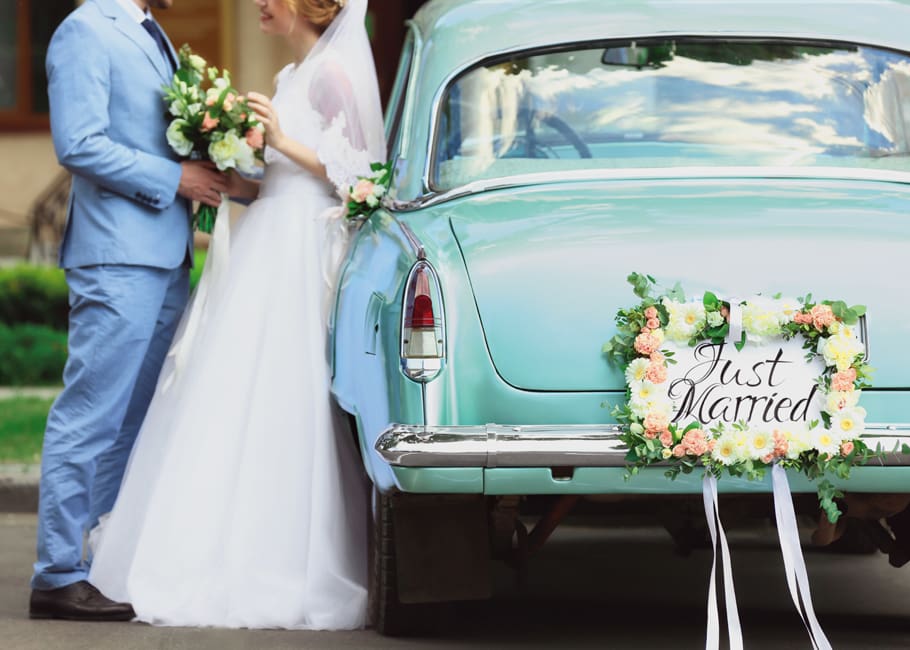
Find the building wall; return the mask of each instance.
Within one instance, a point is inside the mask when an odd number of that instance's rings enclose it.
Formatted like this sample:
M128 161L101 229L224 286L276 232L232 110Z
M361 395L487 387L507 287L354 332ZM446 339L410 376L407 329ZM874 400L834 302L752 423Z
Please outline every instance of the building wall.
M263 35L258 28L258 10L252 0L178 0L172 9L156 13L177 47L186 41L193 45L193 28L197 29L208 35L206 55L214 65L227 66L232 72L235 85L243 92L254 90L271 95L275 74L292 58L284 40ZM31 132L0 132L0 231L0 259L25 255L28 214L33 203L61 173L47 130ZM371 0L370 4L373 15L374 43L381 87L385 97L391 85L404 31L403 22L421 2L417 0ZM217 26L219 45L212 45L211 36ZM207 15L204 8L214 4L214 9ZM206 19L203 26L199 18Z

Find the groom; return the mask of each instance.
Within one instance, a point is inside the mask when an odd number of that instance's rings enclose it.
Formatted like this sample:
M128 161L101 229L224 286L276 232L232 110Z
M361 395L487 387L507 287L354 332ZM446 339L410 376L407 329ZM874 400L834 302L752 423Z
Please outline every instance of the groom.
M112 602L87 582L88 568L83 549L83 536L113 505L128 458L188 294L188 269L192 263L191 200L217 206L227 180L205 163L176 161L164 138L167 125L160 91L173 75L176 53L148 10L169 8L174 0L88 0L66 18L52 37L46 61L53 142L60 162L73 176L67 223L59 257L70 289L69 355L64 372L65 387L49 412L42 457L37 548L29 610L30 617L84 620L130 620L135 615L130 604Z

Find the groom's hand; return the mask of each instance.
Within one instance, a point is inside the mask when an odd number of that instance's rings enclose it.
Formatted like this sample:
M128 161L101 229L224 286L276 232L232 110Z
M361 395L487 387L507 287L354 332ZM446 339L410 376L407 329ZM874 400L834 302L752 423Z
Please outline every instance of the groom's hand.
M211 162L203 161L187 161L181 163L182 173L177 192L180 196L214 207L218 207L221 201L221 194L228 192L228 182L225 176Z

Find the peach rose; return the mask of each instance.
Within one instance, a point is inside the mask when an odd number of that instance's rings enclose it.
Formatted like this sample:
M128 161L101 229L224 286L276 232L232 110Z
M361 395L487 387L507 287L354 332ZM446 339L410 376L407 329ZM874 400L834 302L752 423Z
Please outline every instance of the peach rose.
M654 439L657 437L657 433L653 431L646 430L643 434L645 438L650 439Z
M249 128L245 135L246 142L254 149L261 149L264 144L264 139L262 131L256 128Z
M361 203L365 201L368 196L372 195L374 188L374 184L370 181L366 179L359 179L355 185L351 194L351 199L356 202Z
M656 318L649 318L646 323L647 327L651 329L652 330L657 329L660 327L660 323L658 319Z
M660 351L656 351L651 353L650 358L649 356L651 362L663 364L665 357Z
M841 455L847 456L853 452L855 447L853 442L848 440L843 442L841 446Z
M220 119L212 117L210 113L206 111L201 127L201 131L209 131L219 125Z
M770 464L773 460L774 457L773 452L762 457L761 460L763 463Z
M653 306L647 307L644 313L645 317L649 320L658 318L658 310Z

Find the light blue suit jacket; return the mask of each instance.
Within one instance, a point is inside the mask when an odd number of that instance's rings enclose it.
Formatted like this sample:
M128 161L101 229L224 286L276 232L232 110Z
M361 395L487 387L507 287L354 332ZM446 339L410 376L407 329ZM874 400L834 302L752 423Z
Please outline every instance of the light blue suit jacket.
M168 66L151 35L114 0L89 0L67 17L54 33L46 59L52 135L59 162L74 175L66 229L60 252L60 266L70 268L102 264L138 265L169 269L178 267L188 257L192 261L192 234L189 202L176 194L181 174L180 166L164 135L168 125L161 87L170 81ZM104 47L84 48L85 42L104 43Z

